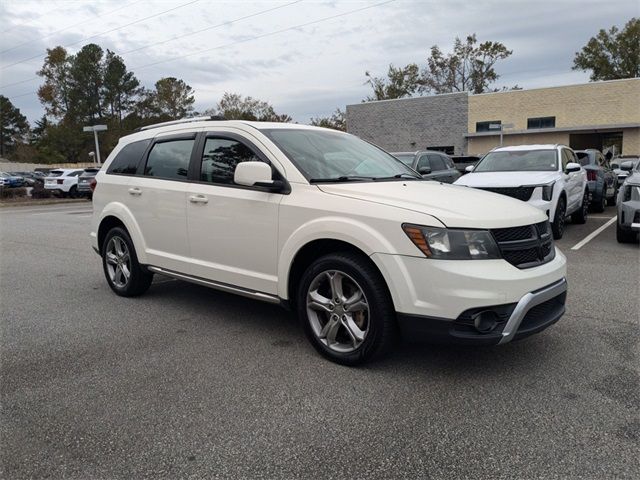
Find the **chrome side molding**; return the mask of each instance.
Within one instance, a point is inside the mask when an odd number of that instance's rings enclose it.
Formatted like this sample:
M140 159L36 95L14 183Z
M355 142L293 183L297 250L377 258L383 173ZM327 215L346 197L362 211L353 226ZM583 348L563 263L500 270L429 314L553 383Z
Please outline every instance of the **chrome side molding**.
M245 289L241 287L230 285L209 280L153 266L147 266L147 269L152 272L157 273L181 280L197 284L222 291L239 295L275 304L279 304L280 300L277 296Z

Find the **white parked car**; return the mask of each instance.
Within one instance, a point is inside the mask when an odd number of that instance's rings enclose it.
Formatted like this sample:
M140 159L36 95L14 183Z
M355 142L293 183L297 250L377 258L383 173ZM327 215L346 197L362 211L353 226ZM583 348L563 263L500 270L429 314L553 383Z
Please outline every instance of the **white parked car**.
M569 147L557 145L526 145L495 148L487 154L473 167L467 167L470 173L458 179L454 184L471 187L505 195L524 201L544 212L550 220L554 238L559 239L563 236L566 217L570 215L574 223L585 223L587 218L590 196L586 172L577 161L575 154Z
M398 330L408 336L472 344L501 344L541 331L563 316L567 285L565 257L555 248L546 215L536 208L505 196L423 180L417 173L379 148L346 133L302 125L237 121L190 120L156 125L122 138L96 176L91 237L94 249L101 255L106 280L113 291L120 296L140 295L149 288L154 272L295 309L313 346L328 358L343 364L359 364L390 348Z
M85 171L82 169L57 169L55 170L51 170L44 179L44 189L54 191L59 193L66 197L67 196L74 198L78 196L78 176Z

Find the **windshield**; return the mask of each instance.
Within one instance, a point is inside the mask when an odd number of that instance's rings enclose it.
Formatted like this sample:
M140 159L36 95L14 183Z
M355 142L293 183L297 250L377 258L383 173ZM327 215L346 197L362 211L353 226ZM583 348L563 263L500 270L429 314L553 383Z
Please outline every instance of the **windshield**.
M395 157L406 165L411 166L416 155L412 154L393 154L394 158Z
M309 181L348 181L402 178L411 178L422 179L419 175L396 158L380 149L354 136L342 133L318 130L294 129L272 129L263 131L289 158Z
M522 171L556 171L558 167L556 150L534 150L530 151L498 151L489 153L478 163L473 172Z

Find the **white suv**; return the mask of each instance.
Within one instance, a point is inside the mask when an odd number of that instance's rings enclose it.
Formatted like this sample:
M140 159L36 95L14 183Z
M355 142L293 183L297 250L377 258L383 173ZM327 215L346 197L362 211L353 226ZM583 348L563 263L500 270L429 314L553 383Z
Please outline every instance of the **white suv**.
M68 196L75 198L78 194L78 176L83 173L85 169L57 169L50 171L44 180L44 189L56 192L61 194L65 197Z
M92 240L94 249L101 255L106 279L113 291L122 296L139 295L149 288L154 272L295 309L313 346L335 362L353 365L367 360L391 346L398 330L408 336L472 344L500 344L538 332L557 321L564 312L566 292L566 259L554 246L545 214L525 203L490 193L423 180L418 174L387 153L353 135L304 125L199 119L156 125L122 138L97 175L93 201Z
M570 148L562 145L522 145L496 148L483 157L475 167L468 167L470 173L457 180L454 184L467 186L502 194L525 201L544 212L551 221L554 238L559 239L563 236L566 217L571 214L573 223L585 223L589 207L590 195L586 172L577 161L575 154Z

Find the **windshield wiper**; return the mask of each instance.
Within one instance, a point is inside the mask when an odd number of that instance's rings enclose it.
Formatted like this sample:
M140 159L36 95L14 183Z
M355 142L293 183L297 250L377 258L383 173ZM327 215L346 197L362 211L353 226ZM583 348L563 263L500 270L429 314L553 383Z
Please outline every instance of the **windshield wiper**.
M371 181L377 179L374 177L360 176L356 176L346 175L348 176L343 176L331 178L314 178L309 180L310 183L321 183L338 182L361 181Z
M423 177L419 176L409 173L400 173L395 175L386 177L378 177L374 180L380 180L399 179L408 179L419 180L423 180Z

